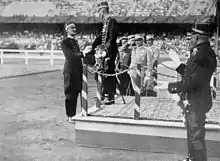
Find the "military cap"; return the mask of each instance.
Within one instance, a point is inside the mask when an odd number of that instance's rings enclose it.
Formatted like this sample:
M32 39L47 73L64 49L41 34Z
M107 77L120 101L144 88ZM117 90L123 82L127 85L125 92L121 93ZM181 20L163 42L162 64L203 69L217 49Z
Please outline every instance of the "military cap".
M203 25L205 26L198 25L194 25L196 26L192 28L192 34L197 34L207 36L211 36L213 31L213 26L211 25Z
M109 8L108 2L102 2L98 4L98 11L103 8Z
M128 40L129 39L125 36L124 36L119 39L120 41L124 40Z
M135 39L135 41L140 40L144 40L143 36L142 36L139 34L135 35L134 41Z
M130 35L126 38L131 39L135 38L135 36L134 35Z
M154 36L152 35L147 35L146 38L146 40L154 40Z

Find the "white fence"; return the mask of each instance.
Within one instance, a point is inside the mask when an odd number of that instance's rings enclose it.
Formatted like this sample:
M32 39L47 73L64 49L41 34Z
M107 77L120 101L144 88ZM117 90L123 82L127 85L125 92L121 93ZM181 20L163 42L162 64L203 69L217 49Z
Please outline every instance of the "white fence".
M54 66L54 61L55 59L59 60L63 60L66 58L63 56L63 52L60 50L24 50L4 49L0 49L0 63L3 64L4 64L4 59L23 59L25 60L25 64L28 64L29 59L45 59L50 61L50 65ZM7 51L7 55L6 53ZM41 55L42 54L44 55Z
M0 49L0 63L3 64L4 64L4 59L21 59L25 60L25 64L27 65L30 59L35 59L48 60L50 61L50 65L53 66L54 64L54 60L64 60L65 58L62 51L60 50L23 50L5 49ZM220 70L219 66L217 71L218 71L216 76L217 78L217 87L220 88ZM7 55L6 53L7 51ZM167 57L166 55L165 57ZM42 54L44 55L41 55Z

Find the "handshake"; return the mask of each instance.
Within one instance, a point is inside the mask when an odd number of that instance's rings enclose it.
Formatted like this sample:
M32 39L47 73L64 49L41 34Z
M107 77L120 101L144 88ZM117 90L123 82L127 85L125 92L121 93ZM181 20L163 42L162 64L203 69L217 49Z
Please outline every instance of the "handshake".
M82 52L84 56L87 54L92 51L92 46L87 46Z

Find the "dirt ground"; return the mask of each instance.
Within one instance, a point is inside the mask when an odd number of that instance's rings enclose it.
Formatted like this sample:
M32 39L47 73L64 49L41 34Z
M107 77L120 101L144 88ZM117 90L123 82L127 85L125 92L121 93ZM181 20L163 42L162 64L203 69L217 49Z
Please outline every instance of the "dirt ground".
M57 72L50 72L52 73L20 77L0 80L0 157L0 161L175 161L184 157L174 154L153 154L142 152L120 151L117 150L78 147L75 142L74 127L75 126L66 122L65 112L63 98L64 100L63 91L63 80L61 71ZM89 106L93 105L92 97L95 96L95 85L93 80L89 78ZM210 161L219 161L220 159L213 159Z

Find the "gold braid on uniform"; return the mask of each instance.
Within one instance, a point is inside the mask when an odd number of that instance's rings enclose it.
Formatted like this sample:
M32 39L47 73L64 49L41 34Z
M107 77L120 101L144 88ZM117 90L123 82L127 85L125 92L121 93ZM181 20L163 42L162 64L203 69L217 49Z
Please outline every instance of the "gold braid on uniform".
M106 47L104 48L107 49L106 43L108 30L109 30L109 25L110 19L108 19L104 21L104 25L102 31L102 45ZM110 46L110 43L109 44Z

